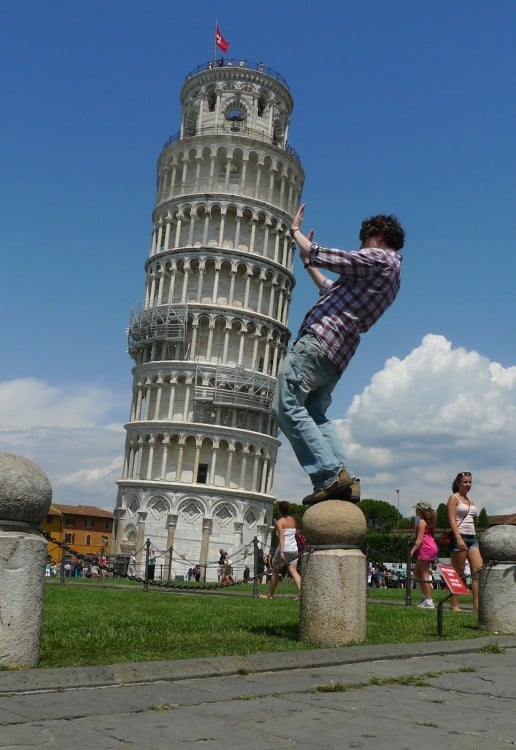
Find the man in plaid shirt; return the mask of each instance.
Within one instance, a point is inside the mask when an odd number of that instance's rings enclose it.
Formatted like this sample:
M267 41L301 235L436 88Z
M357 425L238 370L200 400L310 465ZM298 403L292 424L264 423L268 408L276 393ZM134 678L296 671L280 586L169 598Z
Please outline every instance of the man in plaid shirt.
M359 237L362 246L356 251L329 249L314 243L312 230L305 236L300 229L305 207L303 203L294 218L290 233L299 248L301 260L319 289L320 299L305 315L292 350L286 357L279 371L273 405L273 413L281 429L291 444L301 466L310 475L314 492L303 499L303 504L310 505L332 498L360 502L360 480L354 478L346 466L346 458L335 427L326 415L332 392L359 345L361 333L366 332L394 301L400 286L401 249L404 243L404 231L395 216L377 215L363 221ZM322 274L321 267L339 274L334 282Z

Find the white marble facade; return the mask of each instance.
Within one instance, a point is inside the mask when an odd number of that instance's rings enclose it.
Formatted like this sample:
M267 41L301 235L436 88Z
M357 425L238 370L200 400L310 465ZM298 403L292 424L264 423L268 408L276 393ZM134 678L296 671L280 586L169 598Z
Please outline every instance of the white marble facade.
M128 332L129 352L134 361L132 401L126 431L125 460L115 508L115 553L136 552L138 572L142 573L147 538L157 551L157 574L166 579L187 573L189 567L200 563L208 581L217 579L218 550L222 547L230 553L237 579L246 563L252 566L252 544L255 536L266 549L269 545L273 502L272 487L278 440L271 409L276 374L289 343L288 314L294 279L292 273L294 246L287 230L301 197L304 173L296 153L286 142L293 102L286 82L265 66L246 64L225 67L201 66L188 76L181 90L182 120L180 132L166 143L158 159L157 192L149 257L145 264L146 283L142 308L133 312Z

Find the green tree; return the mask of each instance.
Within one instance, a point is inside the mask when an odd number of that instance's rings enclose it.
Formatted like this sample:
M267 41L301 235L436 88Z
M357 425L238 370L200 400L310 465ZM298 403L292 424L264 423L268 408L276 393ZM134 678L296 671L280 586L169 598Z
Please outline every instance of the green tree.
M449 525L448 520L447 505L444 503L440 503L437 509L437 528L442 529L446 529Z
M489 524L489 518L485 508L482 508L478 516L477 522L477 526L478 528L483 530L487 528Z
M414 525L414 521L413 518L409 518L403 517L400 516L399 525L400 529L413 529Z
M359 507L364 514L367 522L368 529L379 531L390 531L398 527L398 509L393 505L383 500L365 499L359 503Z
M403 563L407 561L407 552L414 538L412 534L405 531L401 533L385 533L372 530L367 530L362 546L362 550L370 562L373 561L380 563Z

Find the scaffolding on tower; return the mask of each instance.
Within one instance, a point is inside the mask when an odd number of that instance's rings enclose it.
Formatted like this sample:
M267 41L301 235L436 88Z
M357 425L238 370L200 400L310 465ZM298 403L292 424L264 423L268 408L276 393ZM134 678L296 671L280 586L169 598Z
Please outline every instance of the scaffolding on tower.
M130 325L127 330L128 342L128 351L130 355L144 344L151 344L155 342L172 343L180 343L185 344L187 327L187 305L173 306L168 305L160 307L156 306L148 309L132 310Z

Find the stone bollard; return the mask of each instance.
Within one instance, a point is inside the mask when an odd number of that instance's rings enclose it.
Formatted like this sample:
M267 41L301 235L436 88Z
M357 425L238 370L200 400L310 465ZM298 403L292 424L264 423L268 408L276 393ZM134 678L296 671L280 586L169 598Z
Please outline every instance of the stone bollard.
M27 459L13 454L0 453L0 665L13 668L37 666L39 660L47 541L39 535L39 525L46 515L51 502L52 492L49 480L39 467Z
M488 528L480 537L480 549L484 563L479 575L479 608L478 621L479 629L507 633L516 633L516 526L510 525L499 525Z
M306 557L302 579L300 613L300 639L321 647L333 647L362 642L366 635L367 566L365 557L358 547L362 542L367 528L365 516L356 505L340 500L328 500L310 507L305 513L303 519L303 530L314 549Z

